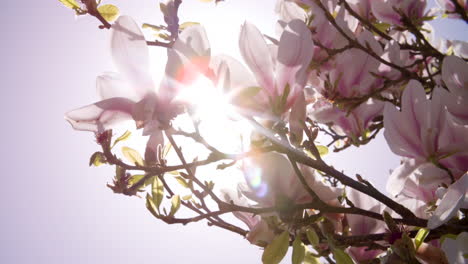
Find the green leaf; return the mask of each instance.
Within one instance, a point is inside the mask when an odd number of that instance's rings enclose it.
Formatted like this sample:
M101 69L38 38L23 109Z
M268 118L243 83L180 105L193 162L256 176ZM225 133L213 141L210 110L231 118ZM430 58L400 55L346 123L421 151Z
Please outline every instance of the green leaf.
M192 195L190 194L183 196L182 199L183 200L185 201L190 200L192 199Z
M72 9L80 9L80 5L75 1L77 0L59 0L59 2L61 2L64 6L69 8Z
M180 176L176 177L175 178L179 184L185 188L189 188L189 184L187 183L185 179Z
M420 246L424 241L425 239L428 235L430 231L431 230L429 230L425 228L421 228L418 232L415 237L416 251L417 251Z
M146 199L146 206L147 208L153 215L154 216L158 218L159 216L157 210L158 212L158 210L153 201L153 197L150 196L152 195L147 194Z
M354 264L354 263L351 257L341 249L337 248L335 248L332 250L335 261L336 259L336 264Z
M191 26L199 25L201 23L195 22L185 22L181 24L180 23L179 29L182 30L183 30Z
M126 172L125 168L121 167L117 165L116 168L116 179L119 180L123 177L125 176Z
M152 191L153 201L157 210L159 211L159 208L162 201L164 197L164 187L162 182L157 176L155 177L154 177L152 185Z
M376 28L380 31L384 33L389 29L391 25L387 23L374 23L375 28Z
M136 184L146 176L144 175L134 175L130 177L128 181L128 184L130 187ZM141 187L141 188L145 188L147 186L151 185L153 181L154 180L150 177L148 177L145 181Z
M99 166L107 163L107 161L103 153L101 152L95 152L91 157L89 162L89 166L95 165L93 166Z
M179 195L176 195L172 197L171 204L170 216L174 216L175 214L179 209L180 208L181 200Z
M308 239L312 246L314 246L314 247L319 245L319 238L314 229L307 229L306 231L306 235Z
M272 241L265 249L262 256L262 262L265 264L279 264L282 259L283 259L287 252L289 247L289 233L288 231L284 231L279 235L275 237Z
M115 21L118 17L120 13L120 12L117 6L110 4L104 4L106 5L99 6L97 9L102 16L106 21L111 22Z
M316 145L318 151L321 157L322 156L326 155L330 152L329 151L328 147L321 145Z
M112 148L119 142L127 140L131 136L131 132L127 130L127 131L114 141L114 142L111 148Z
M305 254L306 250L305 246L300 239L297 235L293 243L292 263L293 264L301 264L303 261L305 257Z
M122 147L122 152L125 157L133 164L142 166L144 165L144 161L140 154L135 150L131 148L127 147Z

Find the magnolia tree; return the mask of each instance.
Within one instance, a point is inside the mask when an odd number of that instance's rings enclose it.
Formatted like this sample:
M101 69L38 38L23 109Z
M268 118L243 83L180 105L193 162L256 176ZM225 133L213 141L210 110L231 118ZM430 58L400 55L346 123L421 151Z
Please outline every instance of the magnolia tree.
M468 44L460 41L435 40L428 21L435 19L458 19L468 23L468 5L466 0L438 0L438 8L428 9L426 0L277 0L277 36L263 35L256 26L248 22L242 24L238 40L243 62L226 55L212 55L204 26L193 22L179 23L178 14L182 0L172 0L160 4L164 25L138 24L134 18L120 15L116 6L93 0L59 0L78 14L97 17L101 28L111 30L111 53L118 73L106 73L97 77L97 91L102 100L66 113L66 120L76 129L94 133L101 150L92 155L90 165L108 164L115 167L115 177L109 187L116 193L132 196L146 196L146 206L155 219L170 224L188 224L201 221L244 237L253 245L264 248L262 263L280 263L291 246L293 263L466 263L468 251L468 63ZM391 151L401 157L401 164L388 175L379 175L387 180L387 196L360 175L347 175L322 158L331 147L336 152L345 151L351 146L360 147L372 141L382 132ZM207 132L205 116L200 112L209 105L216 116L215 125L231 124L235 136L221 141L224 135ZM163 79L155 81L150 69L149 52L153 48L168 51ZM242 176L237 184L221 185L222 177ZM146 147L129 146L129 137L143 139ZM219 94L225 99L200 101L199 98L213 98L211 94ZM204 176L211 170L225 175L212 178ZM150 40L144 37L142 29L150 31L154 37ZM123 128L128 132L117 134Z

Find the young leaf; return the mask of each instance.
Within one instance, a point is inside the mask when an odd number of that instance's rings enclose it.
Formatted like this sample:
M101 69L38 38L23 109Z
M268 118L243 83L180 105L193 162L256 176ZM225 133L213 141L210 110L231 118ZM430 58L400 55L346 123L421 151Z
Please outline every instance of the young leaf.
M71 9L79 9L80 7L78 3L77 4L76 0L59 0L63 5Z
M201 24L197 22L185 22L181 24L180 23L179 29L182 30L183 30L191 26L197 25Z
M114 141L114 142L111 148L112 148L119 142L127 140L131 136L131 132L127 130L127 131Z
M316 145L318 151L321 157L322 156L323 156L329 153L328 147L321 145Z
M428 235L429 233L431 231L425 228L421 228L418 232L415 237L415 242L416 250L418 250L418 249Z
M305 255L306 250L305 246L300 239L297 235L293 243L292 263L293 264L300 264L303 262Z
M335 261L336 259L336 264L354 264L354 263L351 257L346 253L342 250L338 248L335 248L332 250Z
M318 246L319 242L319 238L315 231L316 230L311 229L307 229L306 231L306 235L308 239L312 246Z
M89 166L95 165L93 166L99 166L107 163L107 161L103 153L101 152L95 152L91 157L89 162Z
M114 5L108 4L104 4L106 5L99 6L97 9L102 16L106 21L111 22L115 21L118 17L120 12L118 8Z
M146 199L146 206L149 211L154 215L152 216L158 217L157 208L154 203L153 201L153 197L150 196L152 195L147 194Z
M140 165L140 166L144 165L144 161L140 154L135 150L131 148L127 147L122 147L122 152L123 154L130 162L135 164L136 165Z
M181 202L180 197L179 195L176 195L172 197L171 204L171 210L169 215L172 216L174 216L177 211L179 210Z
M177 177L175 177L175 178L179 184L185 188L189 188L189 184L185 181L185 179L179 176Z
M262 256L262 262L265 264L279 264L282 259L283 259L287 252L289 247L289 233L288 231L284 231L279 235L275 237L272 241L265 249Z
M152 185L152 189L153 201L157 210L159 211L159 208L164 196L164 187L162 181L156 176L153 181Z

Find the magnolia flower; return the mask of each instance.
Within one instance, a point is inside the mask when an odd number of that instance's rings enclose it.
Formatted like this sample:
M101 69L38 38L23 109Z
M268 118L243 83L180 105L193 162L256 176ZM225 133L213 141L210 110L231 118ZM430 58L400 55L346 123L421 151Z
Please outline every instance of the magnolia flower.
M329 99L356 97L367 95L379 87L382 81L370 73L378 73L380 62L366 52L356 48L351 48L342 53L333 61L331 70L323 71L317 76L322 82L318 85L320 93ZM363 31L357 39L361 45L368 46L376 55L381 56L383 53L383 49L372 34L368 31Z
M260 154L245 160L243 164L243 172L248 186L241 186L242 194L251 200L257 202L259 206L266 207L281 205L285 202L302 203L311 202L311 197L302 184L293 169L288 159L281 154L270 152L271 153ZM330 202L336 199L340 194L340 189L330 187L319 181L314 175L314 171L307 167L301 167L301 170L308 184L316 193L323 202Z
M291 108L300 93L302 93L307 79L308 69L307 69L313 54L313 44L310 31L302 20L291 20L286 26L281 36L277 46L273 46L269 47L259 30L253 25L246 22L242 27L239 40L240 51L245 61L255 77L257 84L261 89L256 97L261 108L265 111L280 115Z
M367 235L377 233L385 232L385 223L381 221L361 215L347 214L346 216L352 235ZM351 188L346 193L348 199L358 208L365 208L370 211L375 212L379 214L383 212L382 204L369 196ZM367 247L351 247L346 250L358 263L373 259L383 251L381 250L367 250Z
M149 71L149 51L144 37L139 27L131 17L121 16L112 27L111 50L114 62L119 72L105 75L98 77L97 82L98 93L103 100L93 104L68 112L65 117L75 129L90 131L97 133L113 128L123 121L134 119L137 128L143 128L143 135L149 135L146 157L154 160L157 146L163 144L162 130L168 127L170 120L182 112L180 103L175 99L180 86L178 81L170 75L163 80L158 93ZM169 54L179 54L187 39L196 44L204 33L203 27L194 27L189 30L184 31L174 45L174 49L169 50ZM180 66L184 61L180 60L181 56L173 55L167 64ZM195 53L204 47L194 45L192 49ZM179 59L176 64L170 61Z
M384 134L390 148L395 154L405 157L418 160L424 160L432 162L438 162L451 169L462 171L468 170L468 140L466 136L468 132L468 126L462 126L458 125L448 116L445 108L441 103L440 89L434 89L431 101L427 99L423 88L419 82L412 80L406 87L403 93L401 101L401 111L398 111L392 104L387 103L384 110L384 125L385 129Z
M235 211L233 213L234 216L246 224L250 231L246 235L247 240L252 244L261 246L270 243L275 236L275 233L268 226L265 220L264 221L260 215L254 215L250 213ZM251 206L246 198L241 194L239 190L235 191L229 190L222 190L224 200L229 203L234 203L235 205L248 207Z
M434 213L430 218L428 222L428 228L434 229L447 222L458 212L460 208L468 209L468 173L467 173L454 183L455 184L450 185L437 208Z
M325 124L332 123L332 128L340 135L345 135L355 139L364 135L371 124L373 119L382 113L384 105L381 101L377 101L370 99L360 105L348 113L344 110L341 110L323 97L319 97L315 103L309 108L308 115L312 120Z
M426 6L426 0L373 0L371 6L372 11L375 17L381 21L392 25L403 26L402 15L406 16L408 18L412 21L417 21L421 19L424 14L424 10Z
M468 64L461 58L454 56L448 56L444 58L442 66L442 79L451 93L444 92L442 96L443 103L447 106L448 111L453 115L458 123L462 125L468 125Z

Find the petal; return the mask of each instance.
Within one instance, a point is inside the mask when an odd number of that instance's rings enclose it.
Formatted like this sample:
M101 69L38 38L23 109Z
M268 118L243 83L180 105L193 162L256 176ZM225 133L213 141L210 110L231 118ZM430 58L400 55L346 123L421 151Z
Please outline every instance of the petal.
M111 98L68 112L65 116L66 120L71 124L74 129L99 133L112 128L119 123L123 121L132 119L132 113L135 103L129 99L123 98Z
M119 74L110 72L102 75L98 76L96 80L96 84L97 92L101 99L109 99L114 97L118 97L127 98L134 101L138 101L140 99L129 86L129 85Z
M274 81L274 66L270 54L269 49L260 31L252 24L245 22L241 29L239 44L241 54L248 66L254 74L257 81L260 85L270 96L274 97L279 96L275 90Z
M289 97L293 99L301 92L305 84L307 76L307 70L313 55L313 51L314 47L312 39L312 35L309 29L303 21L295 19L287 24L281 36L278 47L276 71L276 84L277 94L281 96L284 92L286 85L289 84L291 89ZM293 100L290 100L289 105L291 105Z
M428 222L428 229L434 229L447 222L457 213L461 206L466 204L468 197L468 174L466 174L458 180L448 188L447 192L432 216L431 217Z
M462 59L458 57L454 56L448 56L444 58L442 68L442 78L445 83L450 91L455 94L468 94L468 64Z
M141 98L149 91L154 91L154 85L151 77L148 72L149 68L149 53L146 41L139 27L133 19L127 16L121 16L112 27L111 46L111 50L115 64L121 74L132 83L135 94Z
M278 0L275 7L275 12L279 14L280 20L281 20L287 23L291 21L291 20L298 19L303 21L307 21L306 20L308 16L304 9L299 6L295 2L286 0Z

